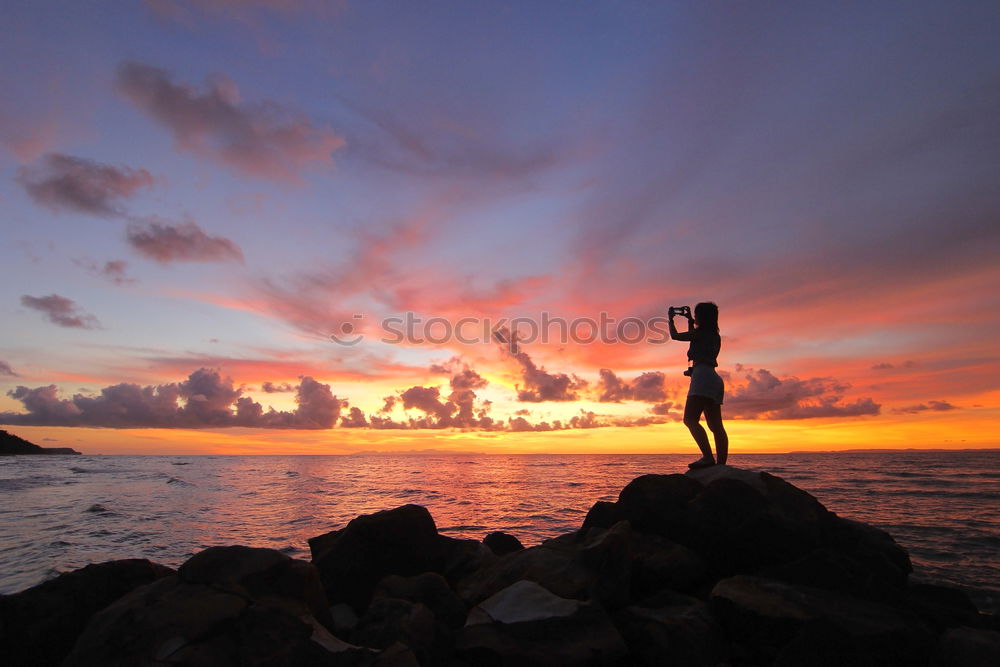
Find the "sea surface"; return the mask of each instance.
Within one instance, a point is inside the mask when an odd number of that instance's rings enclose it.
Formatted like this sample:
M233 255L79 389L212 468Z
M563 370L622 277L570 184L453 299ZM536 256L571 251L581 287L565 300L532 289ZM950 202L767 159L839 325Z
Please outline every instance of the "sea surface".
M596 500L615 500L621 488L639 474L684 472L691 455L471 455L257 456L0 456L0 593L15 592L86 564L121 558L143 557L175 567L208 546L234 544L276 548L294 557L309 559L308 538L339 528L358 515L411 503L427 506L443 535L479 539L494 529L512 533L528 545L577 529ZM1000 612L1000 451L939 453L906 451L890 453L812 453L739 455L730 458L730 465L770 472L809 492L839 515L873 524L889 532L910 553L915 569L912 579L963 588L984 612Z

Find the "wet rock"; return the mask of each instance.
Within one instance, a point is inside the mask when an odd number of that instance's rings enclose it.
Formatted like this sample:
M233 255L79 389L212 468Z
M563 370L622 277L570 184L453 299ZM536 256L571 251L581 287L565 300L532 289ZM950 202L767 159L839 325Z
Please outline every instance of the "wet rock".
M482 541L494 554L500 556L524 549L523 545L515 536L499 531L489 533Z
M968 595L958 589L928 584L915 584L911 583L904 593L901 605L913 612L938 632L943 632L947 629L958 626L985 626L986 617L980 615L977 608Z
M470 612L468 623L456 638L456 652L459 658L476 665L615 665L628 651L612 621L600 606L558 597L534 582L520 581L484 601Z
M667 666L675 665L680 666L716 665L725 662L727 642L721 628L712 616L706 604L695 598L667 591L647 600L640 604L627 607L614 613L614 621L629 648L629 664Z
M429 571L443 571L446 545L439 536L433 519L425 507L407 505L394 509L357 517L344 528L309 540L313 563L319 570L326 593L331 602L347 601L360 615L364 611L379 580L390 574L410 576Z
M922 664L932 646L929 630L913 616L887 606L820 589L791 585L758 577L737 576L720 581L711 592L710 601L713 612L720 620L732 644L736 661L761 662L768 663L776 659L780 652L809 626L809 633L822 632L829 636L847 635L858 652L868 656L879 664L896 665Z
M16 594L0 596L0 653L7 664L57 665L66 656L92 616L132 590L173 574L173 569L142 559L128 559L95 564L67 573Z
M329 614L317 573L310 564L294 560L274 550L243 547L216 547L202 552L188 560L175 575L163 578L131 592L92 617L63 665L109 665L171 663L199 665L309 665L330 664L331 656L343 653L346 660L375 658L333 637L315 615Z
M460 628L466 621L466 607L444 578L436 573L425 573L414 577L403 577L396 575L391 575L381 580L375 589L374 598L395 598L425 605L433 613L435 617L451 628Z

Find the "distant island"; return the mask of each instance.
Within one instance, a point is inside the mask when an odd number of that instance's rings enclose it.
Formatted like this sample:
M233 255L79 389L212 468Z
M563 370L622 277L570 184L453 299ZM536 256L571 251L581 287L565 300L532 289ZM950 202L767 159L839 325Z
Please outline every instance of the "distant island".
M15 435L11 434L4 430L0 430L0 455L80 455L81 453L70 448L49 448L41 447Z

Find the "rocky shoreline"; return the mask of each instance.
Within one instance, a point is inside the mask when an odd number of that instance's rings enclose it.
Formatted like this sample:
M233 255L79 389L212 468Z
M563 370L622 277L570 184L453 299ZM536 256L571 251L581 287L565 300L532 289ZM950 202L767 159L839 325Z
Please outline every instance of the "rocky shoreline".
M239 546L214 547L197 553L176 570L141 559L94 564L0 599L0 639L6 664L17 665L798 665L1000 665L1000 621L980 612L962 591L908 581L911 565L907 553L885 531L837 516L810 495L775 476L721 465L683 474L641 476L623 488L616 503L597 502L578 530L525 549L514 536L493 532L481 542L441 536L428 510L412 504L356 518L345 526L310 540L311 561L297 560L274 550Z

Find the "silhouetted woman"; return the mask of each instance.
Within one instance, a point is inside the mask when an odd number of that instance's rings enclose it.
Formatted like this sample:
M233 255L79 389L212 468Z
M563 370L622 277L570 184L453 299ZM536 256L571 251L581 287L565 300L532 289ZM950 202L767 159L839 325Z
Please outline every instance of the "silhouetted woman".
M690 342L687 357L692 366L684 373L691 376L691 380L684 411L684 423L690 431L703 455L701 459L690 464L691 469L726 463L728 452L728 436L723 425L721 411L724 393L723 381L716 371L717 359L721 346L721 338L718 325L718 306L711 302L704 302L696 305L693 319L688 311L684 314L688 319L688 332L678 332L673 321L674 309L670 310L669 327L671 339ZM702 413L715 441L717 460L713 455L706 431L699 422Z

